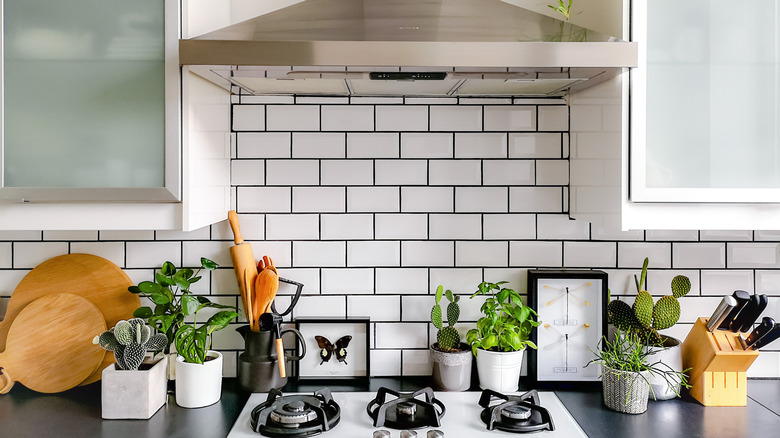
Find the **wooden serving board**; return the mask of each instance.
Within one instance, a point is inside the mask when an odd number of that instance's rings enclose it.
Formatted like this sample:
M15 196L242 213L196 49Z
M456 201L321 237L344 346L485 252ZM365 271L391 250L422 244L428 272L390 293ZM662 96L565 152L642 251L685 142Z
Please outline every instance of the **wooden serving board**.
M25 307L35 300L45 296L57 293L71 293L87 299L99 309L103 316L107 327L113 327L119 320L131 318L133 313L140 305L140 298L127 290L133 283L124 271L113 263L101 257L89 254L76 253L58 256L43 262L28 273L16 287L9 301L5 317L0 323L0 351L5 350L8 332L15 319ZM102 369L114 363L113 355L107 354L102 364L81 384L87 384L100 380Z
M103 315L97 307L86 299L73 294L59 293L40 298L27 305L16 317L8 332L5 352L0 353L0 366L3 370L0 376L0 393L7 393L16 381L35 391L47 393L61 392L76 386L82 382L98 368L107 352L91 342L93 338L107 329Z

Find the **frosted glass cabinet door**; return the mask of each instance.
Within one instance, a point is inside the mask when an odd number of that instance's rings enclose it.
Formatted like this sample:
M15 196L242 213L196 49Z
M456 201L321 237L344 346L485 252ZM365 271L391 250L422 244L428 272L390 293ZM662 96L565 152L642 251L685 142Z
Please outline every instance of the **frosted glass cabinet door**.
M778 53L780 49L780 1L769 0L632 0L632 40L639 43L640 65L631 72L631 90L630 197L632 202L780 202L780 115L778 111L780 84Z
M3 74L2 93L3 112L2 145L2 198L30 201L73 200L176 200L178 187L167 187L173 175L166 175L166 7L163 0L2 0L3 12L2 35Z

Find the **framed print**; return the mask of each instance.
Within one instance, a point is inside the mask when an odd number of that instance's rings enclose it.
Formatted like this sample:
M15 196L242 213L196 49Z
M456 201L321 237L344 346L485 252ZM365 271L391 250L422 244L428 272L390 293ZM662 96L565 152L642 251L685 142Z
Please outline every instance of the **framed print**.
M537 312L540 325L531 333L531 339L538 346L538 350L529 350L529 373L537 383L550 382L591 382L600 381L600 367L596 364L584 367L594 356L591 350L596 350L602 337L607 333L606 309L608 297L608 277L605 272L596 270L528 270L528 305Z
M298 380L324 380L364 378L368 381L370 374L370 320L366 318L333 319L325 318L295 318L296 328L301 334L306 345L306 354L298 363Z

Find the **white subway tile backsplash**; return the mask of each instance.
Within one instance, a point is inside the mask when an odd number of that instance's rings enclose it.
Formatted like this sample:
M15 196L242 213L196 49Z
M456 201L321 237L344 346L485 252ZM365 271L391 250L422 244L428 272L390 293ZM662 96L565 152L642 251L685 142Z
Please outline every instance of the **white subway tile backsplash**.
M428 235L428 219L426 215L422 214L376 214L374 226L376 239L425 239Z
M43 231L18 231L0 230L0 241L27 241L25 240L40 241L42 238Z
M292 313L294 318L307 317L322 317L324 316L336 318L346 318L346 296L314 295L307 295L301 296Z
M430 228L429 235L429 240L480 239L482 234L482 217L478 214L431 214L429 217Z
M510 255L509 266L538 267L559 267L563 266L563 249L562 242L536 241L514 241L510 243Z
M376 268L376 294L428 294L428 270L424 268Z
M155 240L208 240L212 237L210 232L211 230L209 226L191 231L165 230L160 230L155 232ZM231 238L233 235L231 230L228 236L226 233L227 238ZM220 238L214 235L213 239L216 240ZM227 224L227 221L222 221L222 223ZM228 223L227 229L230 228Z
M291 154L290 139L290 133L270 133L264 132L262 133L248 132L237 134L237 158L290 158ZM233 179L232 181L233 185L238 185Z
M455 190L455 212L473 212L498 213L507 212L507 207L508 199L506 187L457 187Z
M422 106L394 105L390 106L376 106L376 131L402 131L406 132L413 131L426 131L428 128L428 106Z
M476 286L482 281L482 268L460 268L434 268L430 269L430 274L429 293L434 293L437 287L441 284L445 289L449 289L457 294L472 293L476 290Z
M319 238L319 219L318 215L312 214L268 214L265 219L266 223L266 238L269 240L315 240Z
M569 185L569 160L538 160L536 163L536 184L541 185Z
M232 105L232 123L233 131L244 131L265 130L265 106L261 105Z
M267 130L272 131L316 131L320 129L320 107L316 105L268 105L266 110Z
M483 185L533 185L535 178L535 162L532 160L491 160L483 162Z
M321 240L342 240L365 239L371 239L374 234L374 223L373 216L369 214L323 214L321 217Z
M432 365L429 350L402 350L402 371L404 375L413 376L430 376L432 372Z
M562 158L563 145L562 138L560 133L510 133L509 138L509 158Z
M603 268L608 268L615 267L617 262L617 257L616 244L611 242L564 242L564 267Z
M646 239L649 241L697 241L699 238L699 232L695 230L646 230Z
M332 106L323 106L321 111L322 123L322 131L370 131L374 130L374 115L373 106L357 105L334 105Z
M698 271L693 270L667 269L649 269L647 276L647 289L652 295L656 296L671 295L671 283L674 277L678 275L683 275L688 277L691 282L691 289L688 295L691 296L701 295L701 288ZM639 278L641 274L641 266L633 272ZM631 289L633 294L636 294L636 290L635 281L632 281L632 285Z
M570 128L572 132L580 132L595 131L597 132L602 130L602 105L571 105L570 110L571 124Z
M426 185L428 177L428 162L424 160L375 160L375 184L380 186L387 185Z
M566 106L538 106L538 112L538 129L541 131L568 131L569 127L569 108Z
M373 184L373 161L369 160L351 160L325 160L321 161L321 185L341 185L348 186L369 185Z
M346 242L330 241L297 241L292 244L293 255L292 262L292 267L342 267L346 266Z
M700 235L700 241L749 241L753 240L753 231L746 230L732 231L708 230L701 230Z
M400 152L400 145L399 134L395 133L347 133L347 158L399 158Z
M479 185L481 181L481 162L477 160L435 160L429 162L429 184L434 186L439 185L453 186L462 185Z
M543 240L581 240L588 239L589 235L590 226L589 222L570 219L568 215L560 214L539 214L537 217L537 238Z
M754 239L757 241L780 241L780 230L773 231L769 231L763 230L762 231L756 230L754 233Z
M15 242L13 245L13 268L19 269L32 268L49 259L56 256L68 253L68 242Z
M347 243L347 266L400 266L400 242L394 241L351 241Z
M259 260L265 255L269 256L273 259L274 265L278 268L288 268L293 266L292 257L292 243L288 241L253 241L255 242L250 242L252 247L254 256Z
M14 245L10 242L4 242L0 244L0 268L13 268L13 251L12 246Z
M621 242L620 242L618 244L618 268L641 268L646 257L649 261L648 268L671 268L671 263L672 247L670 243Z
M453 134L449 133L401 133L401 158L453 158Z
M125 263L125 242L72 242L70 250L71 253L84 253L96 255L108 260L118 266L123 267Z
M321 274L321 294L346 294L350 295L357 294L374 294L374 270L371 268L361 268L357 269L322 269Z
M231 160L231 183L234 185L263 185L265 182L265 160Z
M385 376L401 376L401 350L382 350L372 349L370 353L371 367L371 376L376 376L380 377Z
M398 212L400 209L400 189L397 187L347 187L347 211L352 212L365 212L369 213L390 212Z
M279 276L303 284L302 294L315 295L320 293L320 268L282 268L278 270ZM293 286L285 287L281 284L277 294L282 295L293 294L296 288Z
M455 133L455 158L506 158L508 153L507 150L507 133Z
M428 347L428 337L427 324L423 323L377 323L375 327L375 332L376 348L424 348ZM429 352L425 351L426 355Z
M315 133L300 132L292 133L292 157L297 159L304 158L345 158L346 154L346 135L343 133L323 133L319 132Z
M287 187L239 187L237 191L237 211L241 213L282 213L291 211L291 188Z
M701 270L701 295L729 295L736 290L744 290L753 293L754 289L754 280L753 271L747 270L735 270L731 269L727 270Z
M563 194L561 188L557 187L509 187L509 212L537 212L542 213L559 212L563 212Z
M535 239L537 232L536 217L532 214L485 214L483 217L483 238L486 240L498 240Z
M478 131L482 129L482 107L478 106L431 106L429 120L430 131Z
M435 299L430 295L423 295L421 296L401 296L402 321L409 322L430 322L431 314L431 309Z
M484 129L487 131L532 131L536 130L536 106L486 106L484 110L485 125Z
M181 266L181 252L182 242L126 242L125 268L160 268L165 261L169 261L176 266ZM15 246L15 263L19 248ZM23 266L14 266L17 267L25 267Z
M43 232L43 240L48 241L93 241L98 239L98 231L82 230L47 230Z
M396 322L401 320L401 305L400 296L347 296L347 311L349 315L369 317L372 322ZM372 359L372 369L375 364Z
M27 270L0 270L0 297L10 297L20 282L29 271ZM5 311L5 307L0 310L0 316L4 317ZM11 267L9 266L4 266L2 267Z
M456 266L483 267L499 267L508 265L508 258L509 254L507 242L479 241L460 241L455 243Z
M454 189L451 187L401 187L401 212L454 212Z
M675 243L672 244L672 252L673 268L725 268L725 261L726 255L725 244L721 243Z
M285 160L281 159L279 160L266 160L266 184L270 186L279 185L289 186L298 185L318 185L320 178L319 170L320 166L320 162L316 160Z
M776 296L780 296L780 271L770 270L757 270L755 273L755 277L756 293ZM778 306L778 311L780 311L780 306ZM775 315L780 315L780 313L775 313ZM780 303L780 299L778 299L777 302Z
M573 157L586 159L589 158L614 159L615 156L620 156L621 139L619 131L615 133L609 132L601 132L599 133L580 133L572 134L572 149L571 153Z
M726 243L727 255L727 266L730 268L780 268L780 243Z
M442 241L403 241L401 244L401 256L402 266L439 267L454 266L454 242Z
M336 213L345 211L346 196L344 187L292 187L292 212L299 212Z

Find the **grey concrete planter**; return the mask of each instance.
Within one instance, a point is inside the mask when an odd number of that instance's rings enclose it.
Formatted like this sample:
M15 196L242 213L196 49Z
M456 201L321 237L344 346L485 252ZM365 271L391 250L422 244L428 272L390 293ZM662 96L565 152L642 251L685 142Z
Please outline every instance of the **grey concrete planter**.
M461 344L461 348L466 347L465 351L455 352L445 352L435 349L438 345L435 343L430 347L433 369L433 377L436 388L440 390L449 391L464 391L469 389L471 382L473 355L471 351L465 344Z
M167 397L167 356L163 356L148 370L118 370L115 365L105 368L102 373L101 391L102 395L102 419L149 419L165 404Z

